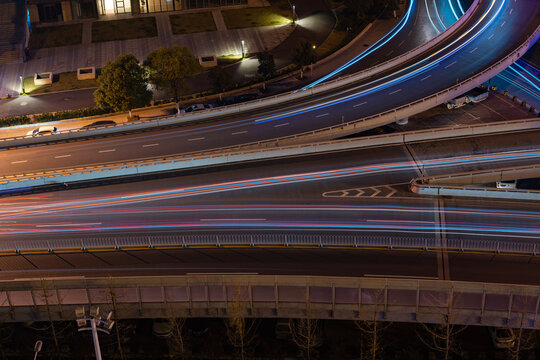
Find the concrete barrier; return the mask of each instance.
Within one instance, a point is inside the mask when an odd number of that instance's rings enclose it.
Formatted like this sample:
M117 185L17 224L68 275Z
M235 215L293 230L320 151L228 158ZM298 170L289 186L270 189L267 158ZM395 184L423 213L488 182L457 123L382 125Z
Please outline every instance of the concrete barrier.
M540 164L535 164L525 166L508 168L484 170L479 171L440 175L414 179L411 183L410 188L412 192L422 195L441 196L475 197L520 200L540 201L540 190L496 188L492 188L476 186L465 186L472 184L523 179L540 177Z

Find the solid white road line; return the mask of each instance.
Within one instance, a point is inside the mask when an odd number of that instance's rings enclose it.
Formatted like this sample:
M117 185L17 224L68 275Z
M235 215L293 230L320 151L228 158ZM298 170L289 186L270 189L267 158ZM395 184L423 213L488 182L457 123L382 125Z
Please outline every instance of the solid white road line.
M114 149L109 149L105 150L100 150L99 153L113 152L116 150Z

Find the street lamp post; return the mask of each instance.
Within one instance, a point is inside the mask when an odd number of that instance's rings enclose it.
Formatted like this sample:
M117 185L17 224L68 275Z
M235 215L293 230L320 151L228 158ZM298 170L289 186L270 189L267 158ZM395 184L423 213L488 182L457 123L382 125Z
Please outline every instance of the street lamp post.
M243 40L241 40L242 57L243 60L245 56L245 41Z
M293 3L292 8L292 19L294 25L295 23L296 15L295 6Z
M21 82L21 92L24 96L25 92L24 85L24 81L22 80L24 80L22 75L19 75L19 78Z
M41 340L37 340L34 346L34 360L36 360L39 352L41 351L43 343Z
M112 312L108 312L105 316L105 320L102 320L102 318L99 314L99 306L94 306L90 308L90 317L86 317L85 307L78 307L76 311L78 330L79 332L87 330L90 330L92 333L93 340L96 357L96 360L102 360L100 348L99 344L98 331L103 332L109 334L115 322L111 320ZM90 323L90 327L87 326L88 321Z

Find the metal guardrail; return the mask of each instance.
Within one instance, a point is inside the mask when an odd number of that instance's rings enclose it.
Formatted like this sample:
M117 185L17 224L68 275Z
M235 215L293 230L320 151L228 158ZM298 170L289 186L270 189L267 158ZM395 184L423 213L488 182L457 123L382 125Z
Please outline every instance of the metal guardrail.
M113 236L68 238L56 239L36 239L12 240L6 237L0 244L0 251L6 254L24 254L62 252L69 251L78 252L82 251L121 250L154 249L214 247L246 247L244 246L283 248L293 247L346 248L412 249L424 251L479 251L493 253L511 253L526 254L535 256L540 249L540 244L531 240L519 240L515 239L501 240L480 240L467 237L465 235L455 236L447 239L447 244L443 245L433 236L419 236L404 234L399 236L391 235L363 235L356 232L343 230L339 233L330 235L315 233L299 233L292 231L288 233L264 233L263 230L253 231L250 234L221 229L219 234L195 234L187 232L170 235L151 235L145 236L137 235L125 236L121 235Z
M539 328L540 287L536 286L397 278L364 278L311 276L209 275L96 278L36 279L0 282L0 308L6 309L11 322L50 320L75 320L75 310L77 306L99 305L104 310L112 310L116 318L197 317L228 317L232 316L255 317L307 318L421 322L426 323L503 326L535 329Z
M209 119L214 117L232 114L255 109L262 107L310 96L337 88L352 82L358 81L395 66L404 61L409 60L442 41L451 35L453 31L469 18L478 6L479 0L475 0L464 15L448 29L426 43L415 48L397 57L360 72L335 79L315 86L305 91L294 91L248 102L240 105L230 105L219 108L219 114L212 110L206 110L191 114L167 116L163 117L158 120L142 120L123 123L91 129L78 129L63 131L53 135L45 135L38 138L23 136L8 138L0 138L0 146L17 146L46 141L50 137L54 140L64 140L88 136L93 136L145 129L152 127L156 127L179 124Z

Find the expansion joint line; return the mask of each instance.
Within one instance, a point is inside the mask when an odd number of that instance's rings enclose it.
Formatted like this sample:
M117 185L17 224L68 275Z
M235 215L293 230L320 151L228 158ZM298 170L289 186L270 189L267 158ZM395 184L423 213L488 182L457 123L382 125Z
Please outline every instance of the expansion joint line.
M435 233L437 242L439 243L440 250L437 254L437 258L438 278L441 280L450 280L450 271L449 266L447 238L446 234L445 225L445 215L443 198L434 198Z
M417 157L414 150L412 148L408 143L404 143L404 147L406 151L405 151L408 157L414 164L414 168L419 178L420 177L423 182L423 178L427 175L425 172L424 166L419 164L418 160L417 162Z

